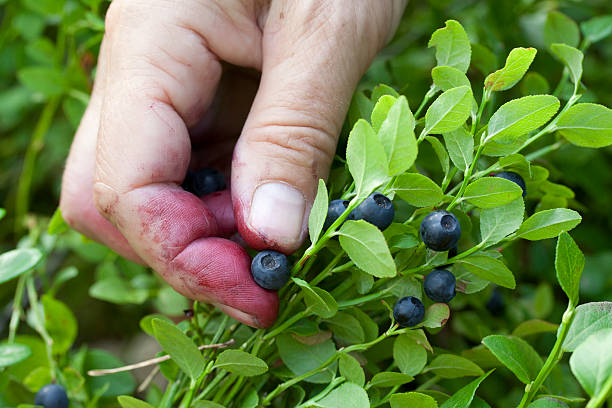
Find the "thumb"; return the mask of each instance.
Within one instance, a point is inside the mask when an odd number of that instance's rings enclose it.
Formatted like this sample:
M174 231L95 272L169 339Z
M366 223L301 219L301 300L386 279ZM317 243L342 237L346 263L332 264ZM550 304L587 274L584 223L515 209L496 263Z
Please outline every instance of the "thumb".
M248 244L255 249L272 248L288 253L292 252L300 246L306 235L308 215L315 195L319 178L326 178L336 148L337 140L351 97L356 85L378 50L387 39L392 22L378 25L368 12L367 0L362 7L347 7L341 10L324 2L273 2L263 29L263 70L259 89L235 151L232 166L232 192L234 209L239 232ZM318 7L311 3L322 3Z

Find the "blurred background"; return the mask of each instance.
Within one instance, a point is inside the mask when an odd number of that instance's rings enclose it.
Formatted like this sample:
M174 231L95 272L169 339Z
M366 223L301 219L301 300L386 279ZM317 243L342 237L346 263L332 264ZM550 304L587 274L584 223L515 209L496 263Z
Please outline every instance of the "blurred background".
M141 331L138 323L141 317L153 311L179 317L189 303L148 270L120 258L105 248L70 231L53 237L45 232L58 203L63 166L74 133L88 101L96 71L97 54L104 29L104 14L110 2L102 0L0 0L0 208L6 208L6 216L0 222L0 253L37 239L51 252L46 267L47 280L40 283L71 309L79 325L74 348L85 344L112 351L115 357L104 354L101 359L121 358L132 362L139 359L133 346ZM434 50L426 48L430 35L448 19L456 19L467 29L471 42L481 44L474 49L480 63L472 65L467 76L477 83L483 81L486 71L501 67L509 50L519 46L536 46L539 51L530 72L520 84L499 98L513 98L532 93L554 92L562 75L562 67L547 50L544 26L551 12L560 12L579 23L595 16L612 13L610 0L558 1L517 0L430 0L410 2L395 39L381 53L363 79L360 89L367 91L380 82L388 84L407 96L414 111L431 83L430 70L435 65ZM537 161L550 171L550 180L570 187L576 195L565 192L546 197L531 197L533 205L545 206L547 202L576 209L583 215L583 221L572 234L588 257L581 290L581 302L612 299L612 218L612 149L586 149L567 145ZM453 315L450 328L456 335L447 347L462 350L478 344L481 338L493 332L510 332L519 322L534 318L558 321L565 307L564 298L555 284L553 262L554 240L521 242L505 250L506 257L520 284L516 291L502 291L507 307L503 314L495 319L469 307ZM594 101L612 107L612 36L590 46L584 60L584 101ZM508 374L506 382L489 381L480 393L501 399L499 406L510 406L522 392L522 386ZM15 283L0 284L0 338L5 338ZM543 353L555 339L549 332L530 341ZM432 159L419 162L424 171L437 172L434 151L428 153ZM568 380L566 394L579 395L581 390L573 380ZM128 376L122 392L131 392L136 382ZM25 368L14 375L22 378L28 373ZM570 90L556 89L561 96ZM541 144L549 144L554 134Z

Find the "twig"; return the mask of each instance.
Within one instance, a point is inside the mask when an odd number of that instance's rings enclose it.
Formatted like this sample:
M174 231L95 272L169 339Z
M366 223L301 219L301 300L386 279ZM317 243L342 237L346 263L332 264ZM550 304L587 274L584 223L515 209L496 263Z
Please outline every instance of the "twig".
M159 366L155 366L140 385L138 387L136 392L140 393L144 392L152 381L154 377L158 374L160 370Z
M134 370L140 368L146 367L166 361L172 358L170 355L166 355L147 360L137 363L115 368L107 369L100 369L87 371L89 376L100 376L122 372ZM235 343L235 339L230 339L229 341L222 343L202 345L198 347L199 350L215 348L223 348L231 345Z

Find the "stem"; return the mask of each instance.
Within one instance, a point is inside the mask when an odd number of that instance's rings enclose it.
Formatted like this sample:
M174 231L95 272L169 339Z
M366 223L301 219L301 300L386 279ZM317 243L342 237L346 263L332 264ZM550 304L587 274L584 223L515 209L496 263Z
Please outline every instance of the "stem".
M469 182L474 169L476 165L478 159L484 148L485 144L481 143L478 147L475 155L471 165L466 171L464 175L464 178L458 193L447 207L447 211L449 211L456 206L456 205L462 197Z
M206 398L209 393L219 384L228 373L228 372L224 371L220 373L208 384L208 385L195 399L196 401L199 400Z
M473 137L476 133L476 131L482 117L484 110L485 106L486 106L490 99L490 93L488 93L486 89L483 89L482 97L478 112L475 120L472 124L471 128L470 133Z
M322 399L334 389L338 385L347 380L343 377L337 377L332 380L325 389L324 389L319 393L313 397L297 406L296 408L309 407L314 403Z
M433 385L437 384L440 380L442 378L434 374L434 376L422 384L418 387L417 387L416 391L426 390Z
M448 186L454 177L458 170L458 168L457 167L453 167L450 172L446 175L442 183L441 189L443 193L445 192L448 187Z
M241 389L242 385L245 381L245 377L241 376L238 380L234 385L223 401L223 406L228 406L231 401L234 397Z
M28 275L26 282L28 296L33 313L35 317L35 328L43 339L45 343L47 356L48 361L53 382L55 382L57 374L56 371L57 368L53 356L52 348L53 342L45 327L45 318L40 312L42 306L39 304L33 278L31 275Z
M390 391L379 401L371 406L374 408L385 404L389 401L390 397L401 387L399 385L395 385L397 386L392 387Z
M422 101L414 115L415 120L417 120L427 104L433 97L437 92L437 87L433 84L432 84L427 92L424 97Z
M171 386L167 387L167 388L159 404L159 408L171 408L174 398L179 390L182 386L183 378L181 372L178 377Z
M264 336L263 335L262 341L265 341L281 333L285 330L293 325L294 323L310 314L310 310L307 309L298 313L297 313L289 319L284 322L279 326L275 329L271 331Z
M612 391L612 375L606 381L598 394L592 397L588 403L585 408L598 408L602 406L605 402L608 396Z
M13 311L9 325L9 331L8 342L13 343L15 339L16 332L20 321L21 315L23 312L22 305L22 301L25 285L26 275L28 274L23 274L19 279L17 285L14 298L13 305Z
M338 308L341 309L367 302L381 298L386 296L390 293L386 290L381 291L373 293L363 296L359 298L355 298L350 300L338 302Z
M347 263L337 268L334 268L344 255L344 251L340 251L325 268L310 282L310 286L315 286L319 283L326 278L329 273L335 273L340 271L339 268L343 268ZM355 264L351 262L351 266ZM345 269L349 269L348 267Z

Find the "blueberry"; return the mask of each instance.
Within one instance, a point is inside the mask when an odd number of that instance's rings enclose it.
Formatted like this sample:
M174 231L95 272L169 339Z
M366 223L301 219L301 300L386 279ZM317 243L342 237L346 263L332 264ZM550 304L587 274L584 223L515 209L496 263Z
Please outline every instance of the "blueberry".
M486 304L486 307L489 312L494 315L499 315L503 313L505 309L505 301L500 291L496 287L492 291L490 296Z
M323 230L326 231L339 217L346 209L348 206L349 202L348 200L336 199L337 200L332 200L329 204L328 210L324 224ZM354 220L354 213L352 212L345 218L348 220Z
M455 215L446 211L440 210L429 213L422 221L420 227L420 234L421 238L427 247L436 251L446 251L451 249L456 246L461 234L461 229L460 224Z
M457 246L453 246L455 247L450 248L448 252L448 256L447 256L449 259L454 257L458 254L458 250Z
M423 304L420 299L412 296L408 296L400 299L395 305L393 311L393 315L396 322L402 327L412 327L418 324L423 320L425 313L425 309Z
M447 303L455 297L455 292L456 280L454 275L447 270L437 269L429 273L424 280L424 290L426 295L433 301Z
M182 186L185 190L199 196L210 194L217 191L224 190L226 187L225 177L216 169L210 168L204 168L194 171L188 170Z
M524 179L518 174L514 172L513 172L506 171L495 174L495 177L499 177L513 182L519 185L523 191L522 196L524 197L526 194L526 185Z
M290 277L290 270L288 261L286 256L282 253L270 250L266 250L258 253L253 259L251 265L251 273L256 283L262 288L270 290L278 290L284 286L288 281Z
M66 392L62 386L58 384L49 384L42 387L36 394L34 404L42 406L45 408L67 408L69 405L69 400L67 396Z
M362 219L376 226L381 230L384 230L392 223L395 213L392 201L387 197L379 193L373 193L362 202L354 211L355 219L359 220Z

